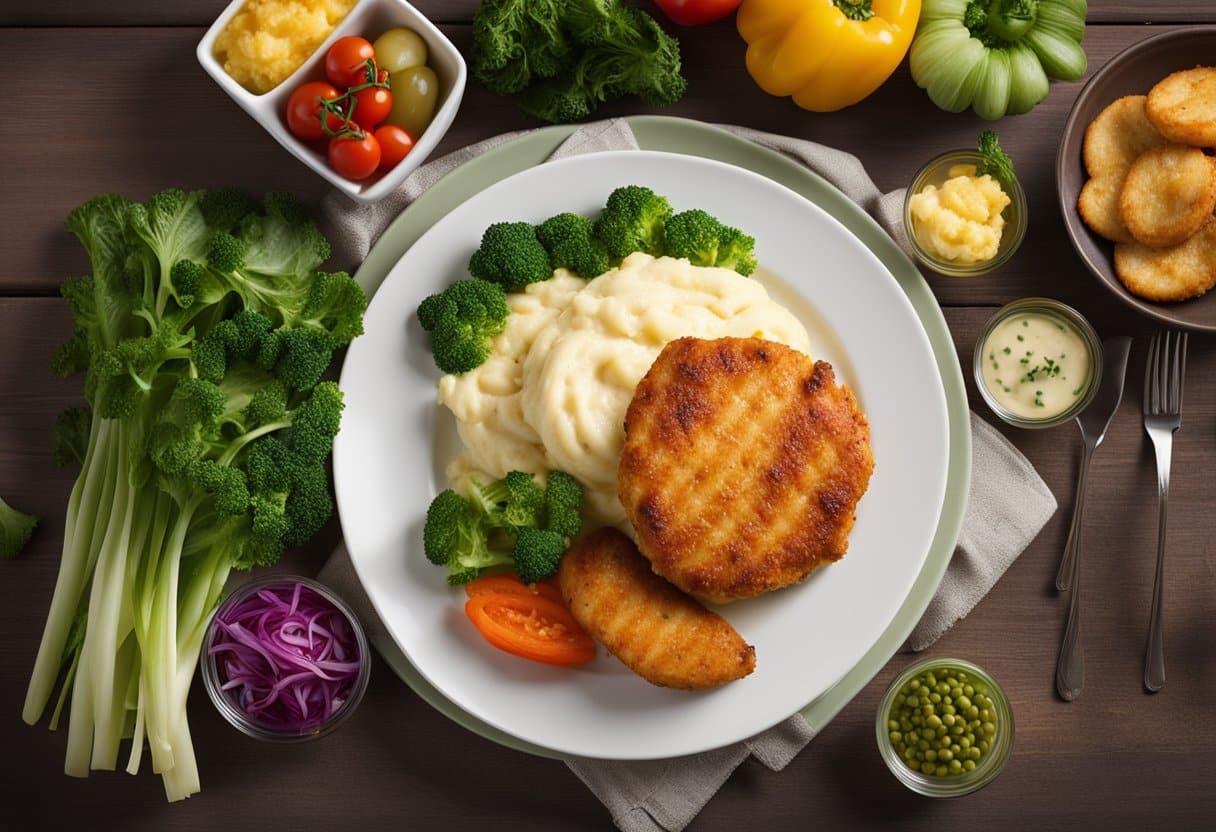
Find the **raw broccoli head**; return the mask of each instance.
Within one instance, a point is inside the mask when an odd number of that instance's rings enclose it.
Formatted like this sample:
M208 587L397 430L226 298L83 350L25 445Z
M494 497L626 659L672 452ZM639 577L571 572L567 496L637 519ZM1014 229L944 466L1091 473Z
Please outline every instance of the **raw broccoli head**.
M643 186L630 185L618 188L611 193L599 218L594 225L594 236L605 248L610 257L619 260L634 252L641 251L657 256L664 253L664 223L673 213L668 199Z
M439 493L432 501L428 509L423 533L424 553L430 562L448 567L447 582L452 585L459 585L475 579L482 569L511 563L510 551L503 548L497 538L491 540L492 532L483 514L468 500L449 489Z
M17 556L28 541L38 523L38 518L19 511L11 507L7 502L0 498L0 559L11 559Z
M753 254L754 239L735 228L725 225L703 210L693 209L672 216L666 223L666 252L669 256L688 259L693 265L730 268L745 276L751 274L757 264Z
M483 484L473 480L469 486L470 501L480 512L487 524L492 527L516 528L539 525L544 511L545 495L530 474L518 471L510 471L504 478Z
M567 0L488 0L479 4L473 19L473 40L472 73L474 78L493 92L505 95L519 92L536 79L550 78L558 74L570 61L571 46L561 25L561 11Z
M492 339L504 329L509 310L503 288L497 284L477 279L455 281L442 292L427 297L419 306L418 315L421 326L430 334L430 347L436 364L443 372L457 374L467 372L481 365L489 357Z
M567 543L561 534L551 531L527 527L518 530L512 555L516 574L523 583L533 583L554 577L557 573L561 559L567 549Z
M553 270L547 252L541 243L533 226L525 222L500 222L489 226L484 232L479 246L470 259L469 270L472 277L498 284L508 291L519 290L532 283L548 279Z
M537 227L537 236L548 252L554 268L564 268L582 277L591 278L606 272L611 265L604 246L593 237L593 224L587 218L577 214L567 212L553 216Z

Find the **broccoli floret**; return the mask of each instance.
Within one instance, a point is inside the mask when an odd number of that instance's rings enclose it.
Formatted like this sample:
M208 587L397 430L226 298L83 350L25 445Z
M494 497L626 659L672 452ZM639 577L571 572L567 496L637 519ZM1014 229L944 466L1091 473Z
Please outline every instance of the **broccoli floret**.
M751 274L757 264L753 254L754 239L735 228L725 225L703 210L695 209L679 213L668 219L665 226L666 252L669 256L688 259L693 265L730 268L745 276Z
M548 279L552 272L552 265L547 252L537 236L536 229L527 222L500 222L489 226L484 232L479 246L470 259L469 270L472 277L498 284L508 291L519 290L532 283Z
M593 223L587 218L577 214L566 212L550 218L537 227L537 236L545 247L555 268L564 268L582 277L591 278L606 272L611 265L603 244L593 238Z
M421 325L430 335L430 347L437 367L445 373L461 374L480 366L490 354L492 339L504 329L509 310L503 288L497 284L477 279L455 281L443 291L428 297L419 305L418 315Z
M436 496L429 507L423 533L423 551L432 563L449 566L448 583L462 583L474 579L483 569L512 563L520 578L528 583L554 576L562 555L581 526L582 487L572 476L559 471L549 473L547 489L542 491L531 474L512 470L503 478L486 483L469 480L466 497L448 489Z
M567 542L561 534L551 531L527 527L518 530L512 555L516 574L523 583L533 583L554 577L557 573L561 559L567 549Z
M1012 160L999 144L997 134L991 130L985 130L978 137L978 150L984 161L978 172L982 174L987 173L999 181L1004 189L1011 192L1015 178L1015 172Z
M56 465L63 466L72 462L83 463L87 453L92 424L92 411L87 407L70 407L60 412L57 416L53 427L52 458Z
M568 541L576 537L581 529L581 518L584 495L582 487L578 480L564 471L555 470L549 472L546 483L545 498L546 529L560 535Z
M465 583L474 579L482 569L511 563L510 550L504 548L496 541L492 545L490 531L485 517L470 501L450 490L445 490L436 496L428 508L423 534L424 552L431 563L448 566L448 582L453 585Z
M242 219L258 211L257 201L249 194L237 188L228 187L209 190L202 195L199 205L204 221L211 227L218 230L230 230L239 224Z
M631 185L618 188L609 195L604 209L594 225L594 236L605 248L609 256L618 261L634 252L641 251L657 256L664 254L664 222L673 214L668 198L656 194L647 187Z
M16 557L28 541L38 523L38 518L24 513L13 508L2 498L0 498L0 559L11 559Z

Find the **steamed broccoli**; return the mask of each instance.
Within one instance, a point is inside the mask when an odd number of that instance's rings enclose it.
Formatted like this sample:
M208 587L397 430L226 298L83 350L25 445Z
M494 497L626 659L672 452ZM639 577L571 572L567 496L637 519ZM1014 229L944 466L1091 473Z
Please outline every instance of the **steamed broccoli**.
M594 236L605 248L609 256L618 261L634 252L641 251L657 256L664 254L664 222L673 214L668 198L656 194L647 187L635 185L619 187L609 195L605 207L593 227Z
M512 564L519 578L527 583L555 576L562 555L581 526L582 487L575 478L560 471L549 472L546 490L542 491L530 474L512 470L504 478L485 483L470 479L465 496L450 489L440 492L429 505L423 531L423 552L430 562L448 567L447 581L452 585L463 584L476 578L482 570Z
M0 559L11 559L16 557L28 541L38 522L38 518L19 511L11 507L4 499L0 497Z
M478 279L455 281L442 292L429 296L418 307L418 317L422 326L430 335L430 346L436 365L445 373L461 374L479 366L489 357L491 340L504 329L509 310L503 288L497 284Z
M512 555L516 574L523 583L533 583L554 577L557 573L561 559L568 546L567 540L561 535L555 532L529 527L518 529Z
M753 252L755 240L736 228L725 225L701 209L692 209L672 216L665 223L666 252L669 256L688 259L694 265L730 268L745 276L750 275L757 265Z
M549 256L532 225L525 222L500 222L490 226L485 230L479 247L472 256L469 263L469 270L472 277L500 285L507 291L519 290L532 283L548 279L553 271Z
M557 268L564 268L582 277L591 278L606 272L610 267L610 262L603 244L593 238L593 223L587 218L577 214L567 212L553 216L537 227L537 236L548 252L553 266Z

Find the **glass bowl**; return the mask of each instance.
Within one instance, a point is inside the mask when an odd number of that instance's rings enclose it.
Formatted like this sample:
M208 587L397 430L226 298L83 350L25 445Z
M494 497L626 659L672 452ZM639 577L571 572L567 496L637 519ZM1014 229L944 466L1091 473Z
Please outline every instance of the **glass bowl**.
M207 628L202 648L201 663L204 686L213 704L229 723L246 734L259 739L283 742L298 742L316 738L330 733L356 710L367 688L371 663L367 637L351 608L324 585L307 578L291 575L276 575L242 584L218 607ZM293 590L298 584L303 592L313 592L342 615L349 626L358 651L359 669L342 702L321 722L297 728L272 724L251 715L241 706L237 689L224 690L223 686L227 680L218 655L212 651L219 629L218 620L235 606L262 590Z
M1008 699L1003 690L987 672L971 662L952 658L934 658L913 663L897 676L883 696L876 716L876 739L882 757L895 777L912 791L931 797L957 797L974 792L993 780L1004 767L1012 748L1014 736L1014 722ZM919 715L925 720L937 719L942 725L905 726L897 719L894 728L890 722L892 709L905 703L899 698L912 694L908 687L925 672L932 672L936 687L926 695L924 683L918 689L922 698L937 696L933 716ZM943 732L958 739L941 758L931 761L912 759L919 767L914 769L896 746L900 741L906 745L909 730L930 731L935 738ZM919 768L928 762L940 767L961 769L961 773L942 775L926 773ZM959 719L959 714L975 707L980 725L973 729ZM937 749L924 750L920 743L929 743L929 739L921 739L911 752L937 755ZM995 733L985 734L984 722L995 725ZM976 736L974 742L967 738L968 731ZM983 741L989 744L986 751L981 750ZM965 767L968 761L974 765L969 771ZM973 760L979 748L980 760ZM965 700L958 697L959 688ZM983 695L987 700L974 699Z
M943 259L926 248L918 237L911 209L911 198L929 185L939 187L955 174L951 171L959 166L980 167L984 158L975 150L958 149L946 152L929 161L916 174L906 192L903 209L904 225L912 248L918 260L931 269L943 275L959 277L978 276L994 270L1008 261L1019 247L1025 235L1028 222L1027 200L1022 187L1015 177L1011 193L1006 192L1011 201L1002 212L1005 223L996 255L991 259L974 263L960 263Z
M1011 302L1000 308L984 326L977 339L973 361L974 376L979 393L993 413L1007 423L1018 427L1031 429L1052 427L1073 419L1087 407L1096 395L1102 374L1103 354L1101 340L1091 324L1075 309L1054 299L1031 297ZM1001 356L993 356L987 348L989 337L999 326L1018 316L1043 317L1062 330L1068 329L1075 333L1083 344L1087 355L1089 367L1086 379L1074 379L1060 378L1073 386L1071 404L1062 409L1045 411L1041 417L1020 413L1000 401L985 377L985 369L993 360L1000 361Z

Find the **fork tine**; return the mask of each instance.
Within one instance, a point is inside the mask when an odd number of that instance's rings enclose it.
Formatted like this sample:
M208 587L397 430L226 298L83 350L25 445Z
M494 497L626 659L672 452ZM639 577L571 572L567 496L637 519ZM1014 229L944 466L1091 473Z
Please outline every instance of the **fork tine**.
M1156 374L1161 332L1154 334L1150 342L1149 353L1146 360L1143 396L1143 410L1148 414L1156 411L1156 400L1157 378Z
M1175 355L1173 378L1173 393L1172 412L1179 415L1181 410L1184 387L1187 351L1187 333L1180 333L1177 342L1177 348Z

